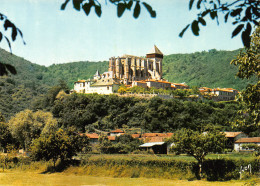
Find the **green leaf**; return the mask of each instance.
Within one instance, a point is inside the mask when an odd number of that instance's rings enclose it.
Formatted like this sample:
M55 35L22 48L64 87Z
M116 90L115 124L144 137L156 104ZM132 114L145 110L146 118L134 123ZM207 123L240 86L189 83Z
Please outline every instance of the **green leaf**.
M204 27L206 24L205 20L201 17L199 17L198 20Z
M3 26L4 26L5 30L9 29L7 28L12 28L13 27L13 23L11 22L7 19L6 19Z
M251 37L250 36L252 28L250 23L247 23L247 25L246 30L242 32L242 40L245 47L249 48L250 47Z
M200 9L200 7L202 0L198 0L197 5L197 9Z
M12 54L11 44L9 40L6 36L4 36L8 44L9 48Z
M155 18L156 17L156 13L149 4L148 4L144 2L143 3L143 4L149 13L150 13L151 17Z
M95 5L95 11L99 18L100 17L101 17L102 12L101 7L100 5Z
M242 29L244 26L244 24L239 24L241 25L238 25L234 31L232 33L232 38L236 36Z
M255 20L253 20L253 23L257 26L260 24Z
M194 20L192 23L191 28L194 35L198 36L199 34L199 30L198 21Z
M246 11L246 16L248 20L252 21L252 15L251 10L251 6L247 8Z
M225 24L227 22L229 14L229 12L224 16Z
M126 8L129 10L130 10L133 4L133 1L131 0L127 3L129 4L126 4Z
M23 34L22 33L20 29L16 28L22 39L23 39ZM23 40L23 44L26 45L26 42Z
M133 13L134 18L138 18L140 14L140 5L139 1L137 1L134 9L134 15Z
M61 10L64 10L65 9L67 5L70 0L66 0L61 6Z
M120 17L122 16L126 8L125 4L121 3L120 2L117 6L117 16Z
M243 31L241 37L242 35L242 40L245 47L249 48L250 46L250 35L245 31Z
M5 64L4 64L0 62L0 76L7 75L8 73L6 69Z
M210 11L211 10L206 9L208 10L203 11L201 15L203 17L207 15Z
M83 1L84 0L73 0L73 5L76 10L80 11L80 6Z
M247 27L245 31L246 32L250 35L251 33L252 28L250 23L248 21L247 26Z
M189 10L191 10L194 2L194 0L190 0L189 5Z
M255 14L256 17L260 17L260 13L258 8L256 7L252 7L252 11L254 15Z
M13 24L12 32L11 36L13 41L17 40L16 39L17 34L17 30L15 26Z
M214 17L217 17L217 12L215 11L211 11L210 14L210 16L212 20L216 18Z
M9 64L5 64L6 69L12 73L13 74L17 74L17 72L14 66L13 66Z
M240 14L242 10L242 8L239 8L234 10L229 14L233 17L234 17L238 15L240 15Z
M90 12L91 8L93 5L92 3L85 3L82 7L86 15L88 16Z
M182 37L185 31L189 28L190 24L188 24L181 32L179 35L179 37Z

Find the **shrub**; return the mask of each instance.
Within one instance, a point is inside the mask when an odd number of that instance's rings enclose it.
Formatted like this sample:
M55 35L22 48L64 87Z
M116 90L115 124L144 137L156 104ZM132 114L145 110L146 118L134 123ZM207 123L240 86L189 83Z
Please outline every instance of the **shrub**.
M91 169L101 168L99 174L103 173L107 176L111 175L119 177L120 176L126 176L125 170L129 171L128 177L136 177L139 175L143 177L165 178L168 179L179 177L181 179L195 180L194 179L199 177L198 173L199 167L195 161L188 161L181 159L177 160L172 158L168 156L163 157L144 155L139 154L138 156L134 155L118 155L114 156L108 155L97 156L93 155L82 159L81 165L85 165L86 170ZM203 170L204 176L207 180L212 181L222 181L234 179L239 179L239 172L241 166L246 166L249 164L251 164L253 174L258 172L259 161L256 157L252 159L248 160L236 159L238 160L230 159L210 159L206 160L203 164ZM135 170L138 173L130 173Z

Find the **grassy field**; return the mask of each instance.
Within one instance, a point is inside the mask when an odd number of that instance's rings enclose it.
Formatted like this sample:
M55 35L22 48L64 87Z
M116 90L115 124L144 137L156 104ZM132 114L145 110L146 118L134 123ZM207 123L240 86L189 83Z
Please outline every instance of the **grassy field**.
M239 177L232 177L232 181L205 181L208 177L204 177L204 181L197 180L195 176L191 171L189 161L192 164L196 164L196 160L192 157L183 155L176 156L172 155L142 155L138 154L128 155L111 155L107 154L103 155L85 154L76 158L79 159L83 158L78 165L79 160L73 161L77 164L69 164L62 169L59 169L58 163L55 171L53 172L52 162L28 162L24 161L16 165L11 166L3 171L2 167L0 170L0 186L5 185L125 185L159 185L188 185L238 185L242 186L246 183L251 183L256 182L256 184L247 184L250 185L260 185L260 178L256 178L257 174L246 178L242 180L234 180L235 179L239 179ZM253 158L250 154L213 154L207 156L207 159L217 159L250 160ZM237 173L239 170L223 169L216 169L227 175L233 171ZM172 165L171 162L177 162ZM222 179L214 179L218 180Z
M55 186L72 185L74 186L79 185L114 185L123 186L132 185L136 186L140 185L144 186L161 185L161 186L180 185L199 186L204 185L217 186L221 185L226 186L240 186L246 183L251 183L255 182L256 184L260 184L260 180L255 179L255 180L251 179L250 181L238 181L216 182L201 181L195 180L197 181L177 180L158 179L140 178L123 178L103 177L99 177L80 175L70 174L64 173L42 174L38 172L19 171L15 170L11 171L0 172L0 185L17 185L15 186L24 185L51 185Z

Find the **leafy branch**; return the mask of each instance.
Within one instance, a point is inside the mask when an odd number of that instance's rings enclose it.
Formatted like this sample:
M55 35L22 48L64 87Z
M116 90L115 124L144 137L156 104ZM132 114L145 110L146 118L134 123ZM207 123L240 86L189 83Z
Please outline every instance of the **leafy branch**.
M108 2L116 6L117 6L117 16L120 17L122 16L125 11L126 10L132 11L131 10L133 6L133 16L134 18L138 18L141 12L141 5L146 8L152 18L155 18L156 16L156 12L148 3L140 1L141 0L109 0ZM101 17L102 11L102 6L99 0L65 0L65 1L61 6L61 10L65 10L66 7L69 2L72 1L73 6L77 11L81 11L82 8L83 10L87 16L89 15L92 8L94 8L95 12L98 17ZM105 4L107 4L107 0L105 0Z
M23 35L20 29L15 26L15 24L10 21L5 15L0 13L0 21L2 24L4 28L4 31L0 32L0 42L4 41L2 40L4 39L7 43L11 52L12 52L11 46L11 42L9 41L13 41L14 42L16 40L18 33L22 39L23 39ZM9 72L13 74L15 74L17 73L15 67L11 65L2 63L0 61L0 76L7 75L8 75L8 71ZM8 32L9 28L11 31L11 38L6 35L5 33ZM24 40L23 41L23 43L26 44Z
M216 20L217 24L219 24L219 13L225 14L224 19L225 24L231 19L233 25L239 25L232 31L232 38L236 36L241 32L241 38L243 43L245 47L250 47L250 43L251 39L250 37L253 25L257 26L259 25L260 13L259 9L260 5L260 1L244 0L239 0L229 1L222 3L221 0L189 0L189 11L193 8L196 1L196 9L201 11L197 15L197 19L193 20L193 22L189 24L180 32L179 36L182 37L188 28L191 26L191 31L195 36L199 36L200 24L203 26L206 26L206 22L204 18L208 16L213 20Z

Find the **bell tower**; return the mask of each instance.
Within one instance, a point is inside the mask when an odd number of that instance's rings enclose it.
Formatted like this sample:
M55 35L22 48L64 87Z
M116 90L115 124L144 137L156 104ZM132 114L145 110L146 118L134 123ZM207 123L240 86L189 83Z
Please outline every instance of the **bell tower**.
M153 70L154 78L158 80L162 79L162 66L163 54L158 48L155 44L153 48L149 53L146 54L146 58L153 60Z

